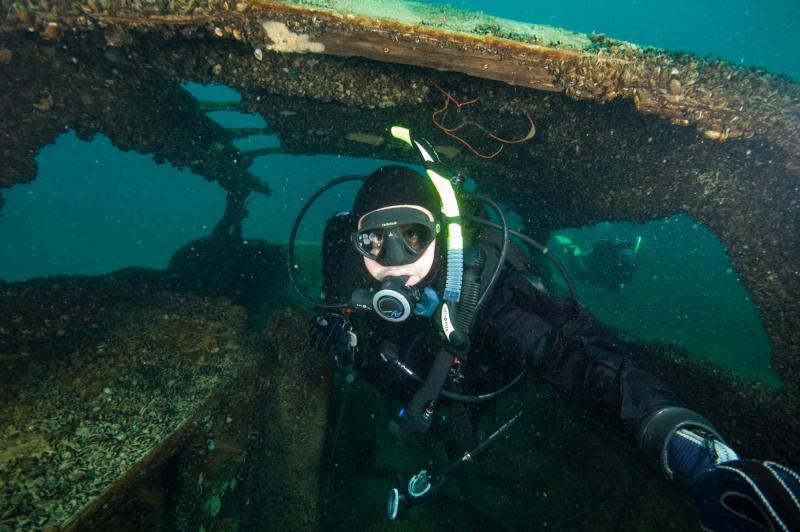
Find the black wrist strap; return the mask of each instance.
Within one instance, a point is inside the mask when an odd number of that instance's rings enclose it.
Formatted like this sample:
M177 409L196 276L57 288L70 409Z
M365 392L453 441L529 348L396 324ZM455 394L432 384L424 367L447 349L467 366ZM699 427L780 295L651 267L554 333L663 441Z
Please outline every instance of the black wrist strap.
M446 349L440 348L437 353L431 368L422 387L416 392L404 414L401 425L392 420L389 431L396 436L399 444L403 444L406 438L413 432L424 432L430 427L431 421L430 416L424 416L427 405L437 400L448 377L449 371L453 364L454 358Z
M412 416L422 415L426 406L431 402L437 400L446 381L449 371L453 364L454 358L448 351L442 348L437 353L432 366L422 387L416 392L407 409Z
M639 446L647 465L671 481L672 477L667 467L667 445L671 437L681 428L700 429L712 435L718 440L725 444L724 439L709 421L694 411L678 406L668 406L650 413L640 424L637 438Z

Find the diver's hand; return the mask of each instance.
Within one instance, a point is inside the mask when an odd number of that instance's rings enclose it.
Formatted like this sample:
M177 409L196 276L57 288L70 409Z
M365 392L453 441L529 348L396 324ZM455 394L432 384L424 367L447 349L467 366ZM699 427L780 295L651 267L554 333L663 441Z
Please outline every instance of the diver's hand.
M755 460L735 460L710 467L698 480L696 486L696 499L701 522L706 530L767 531L788 531L800 530L800 475L780 464Z
M309 337L312 345L316 350L328 352L337 347L344 347L347 343L347 336L345 328L345 321L343 315L328 312L319 314L311 318L309 325Z
M800 530L800 475L788 468L777 463L739 459L735 452L718 440L696 431L681 429L672 436L667 447L667 463L673 479L694 495L702 526L705 530L718 531L733 530L747 532Z
M337 313L327 312L312 317L309 324L309 337L311 344L316 350L329 353L332 357L336 366L340 367L352 362L350 354L355 346L355 335L349 331L349 326L343 315Z

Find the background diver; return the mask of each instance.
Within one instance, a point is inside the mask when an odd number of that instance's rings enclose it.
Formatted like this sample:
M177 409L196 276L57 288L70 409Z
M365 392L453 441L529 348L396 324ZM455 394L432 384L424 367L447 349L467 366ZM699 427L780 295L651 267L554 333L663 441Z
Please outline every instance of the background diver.
M641 236L636 237L632 242L613 237L596 239L581 247L577 245L569 238L563 235L556 235L555 239L561 245L568 260L568 269L573 277L597 285L602 286L611 291L616 291L625 287L632 277L638 266L638 255L642 240Z
M428 431L437 421L437 410L445 404L463 408L462 423L451 426L464 454L438 472L421 471L389 493L388 517L400 520L409 509L438 491L465 464L473 460L536 404L532 401L486 439L478 440L469 417L474 408L513 387L529 372L569 398L598 406L604 415L620 421L626 436L639 447L647 464L693 497L705 530L800 530L800 475L779 463L741 459L709 420L685 407L665 383L633 366L599 321L575 299L573 285L557 260L549 255L572 291L573 298L551 297L528 265L528 257L508 239L510 233L543 250L535 241L508 229L502 211L489 199L455 192L433 149L423 140L414 139L406 128L392 128L392 134L418 150L424 159L427 177L401 166L383 166L368 176L347 176L335 179L314 194L299 214L290 235L289 270L293 284L294 242L299 224L311 204L327 189L349 180L363 180L350 212L339 212L327 222L323 237L323 288L319 302L300 294L320 311L310 322L310 337L315 347L332 355L337 366L353 364L358 374L406 404L389 427L400 443L415 433ZM476 201L481 200L496 210L502 224L488 223Z

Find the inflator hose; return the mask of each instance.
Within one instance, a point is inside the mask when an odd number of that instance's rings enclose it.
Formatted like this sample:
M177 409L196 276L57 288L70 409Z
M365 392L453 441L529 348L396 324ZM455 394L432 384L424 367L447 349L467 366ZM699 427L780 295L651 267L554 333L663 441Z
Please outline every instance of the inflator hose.
M475 395L466 395L444 389L441 390L441 395L446 398L455 401L467 403L476 403L488 401L493 399L516 386L527 373L527 368L525 367L508 383L499 389L492 392ZM400 370L400 374L409 377L420 384L424 383L422 377L411 368L405 364L401 362L402 366L398 365ZM411 341L405 351L404 356L404 360L408 360L409 355L415 348L424 335L424 331L419 331Z
M492 207L496 212L501 223L491 226L502 231L503 237L503 242L498 260L498 263L492 275L475 307L470 325L470 330L478 311L485 301L500 276L506 257L509 244L509 228L504 214L498 205L488 197L480 195L475 195L476 198ZM480 218L468 216L469 220L481 220Z
M300 223L311 206L321 194L334 186L347 181L364 181L366 176L358 175L346 175L334 179L314 192L298 214L291 228L288 245L287 260L287 267L289 279L299 296L307 303L313 307L324 309L337 309L349 306L349 302L339 303L323 303L309 298L301 289L294 274L295 258L295 242Z

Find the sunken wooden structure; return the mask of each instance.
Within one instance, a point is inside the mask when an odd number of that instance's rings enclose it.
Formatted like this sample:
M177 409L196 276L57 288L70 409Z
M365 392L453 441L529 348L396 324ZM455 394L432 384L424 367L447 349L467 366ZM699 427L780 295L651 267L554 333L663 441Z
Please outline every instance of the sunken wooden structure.
M330 378L326 360L305 345L306 316L284 311L275 313L263 334L247 330L245 309L224 298L198 296L173 287L166 272L132 268L104 276L60 276L4 285L0 294L0 315L10 318L0 326L0 359L4 364L0 394L0 530L156 530L168 523L177 530L213 529L233 521L251 529L287 521L311 530L316 514L319 469L325 433Z
M551 230L613 220L641 222L681 212L708 226L720 237L755 302L773 345L773 365L786 385L780 392L769 392L664 355L641 363L674 374L673 382L698 382L679 391L703 412L722 416L721 426L744 448L790 462L798 456L798 441L789 437L800 429L800 84L756 69L743 69L720 61L650 49L596 35L591 36L413 3L392 3L391 14L375 12L368 2L348 2L345 10L322 0L298 3L245 0L29 0L0 6L0 190L36 178L36 153L69 128L85 139L101 133L122 149L132 149L219 182L238 201L249 192L269 193L269 185L247 171L254 158L270 151L240 152L232 141L248 132L221 129L205 113L215 105L201 105L180 87L185 81L226 84L243 95L236 109L264 116L268 133L280 138L279 152L294 154L337 154L418 162L414 153L389 138L388 126L401 123L429 138L452 167L473 179L481 189L521 215L529 233L544 239ZM726 409L714 404L721 392L731 399ZM487 134L525 142L503 144Z

